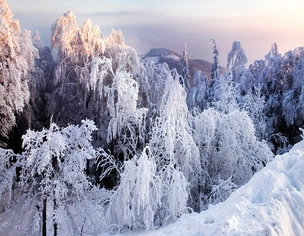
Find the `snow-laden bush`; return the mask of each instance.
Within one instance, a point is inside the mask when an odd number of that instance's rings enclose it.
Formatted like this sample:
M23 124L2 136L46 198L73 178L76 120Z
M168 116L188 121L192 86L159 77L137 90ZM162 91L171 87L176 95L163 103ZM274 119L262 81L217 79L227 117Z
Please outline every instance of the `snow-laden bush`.
M213 204L217 204L217 203L225 201L232 193L232 192L238 188L238 187L232 180L232 176L225 180L219 179L218 183L217 184L212 186L211 191L207 199L207 201Z

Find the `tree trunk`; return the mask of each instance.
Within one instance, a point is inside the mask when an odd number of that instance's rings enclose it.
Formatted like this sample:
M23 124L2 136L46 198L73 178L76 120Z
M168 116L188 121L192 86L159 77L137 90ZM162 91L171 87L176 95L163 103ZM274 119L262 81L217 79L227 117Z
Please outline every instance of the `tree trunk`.
M42 236L46 236L47 234L47 229L46 224L47 216L46 212L47 214L47 200L46 196L43 200L42 218Z
M57 233L58 229L58 226L56 222L53 222L54 230L54 236L57 236L58 235L58 231ZM55 210L57 207L56 200L54 200L53 204L54 202L54 206L53 209Z

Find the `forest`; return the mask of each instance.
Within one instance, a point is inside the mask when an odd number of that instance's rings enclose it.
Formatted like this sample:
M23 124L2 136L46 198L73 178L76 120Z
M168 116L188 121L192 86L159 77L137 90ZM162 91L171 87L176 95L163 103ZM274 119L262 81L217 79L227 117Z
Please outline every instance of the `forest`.
M174 222L184 214L206 210L210 204L216 204L228 198L231 193L249 181L251 177L273 159L275 155L284 153L301 139L301 128L304 122L304 48L300 47L282 54L278 51L278 45L274 43L265 57L246 67L247 59L240 42L234 41L228 56L225 73L220 73L219 54L215 40L210 41L213 51L212 69L208 75L199 70L192 77L189 72L187 47L182 45L181 68L170 69L166 63L157 63L140 57L135 50L125 44L122 32L114 30L104 38L98 26L93 26L90 18L79 26L73 12L67 12L54 22L51 28L51 46L43 46L39 33L21 29L18 21L14 18L5 0L0 0L0 208L0 216L5 214L6 218L1 227L9 231L12 226L21 222L26 225L24 235L94 235L110 232L114 233L140 229L149 230Z

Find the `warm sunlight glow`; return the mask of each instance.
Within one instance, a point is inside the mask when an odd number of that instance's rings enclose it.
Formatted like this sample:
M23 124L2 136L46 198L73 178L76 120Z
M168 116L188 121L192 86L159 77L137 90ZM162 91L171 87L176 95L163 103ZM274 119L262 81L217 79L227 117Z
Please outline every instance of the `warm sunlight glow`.
M45 26L50 24L61 15L69 10L74 12L79 22L91 17L93 24L99 25L103 35L108 35L112 28L121 29L127 42L140 53L145 53L154 47L165 47L181 53L184 42L188 44L188 53L190 58L203 58L211 61L212 55L212 46L209 39L214 38L217 42L219 48L221 64L226 64L226 56L229 51L234 40L242 42L247 54L250 64L256 59L262 59L267 53L272 43L277 42L281 53L303 45L304 31L304 16L301 11L304 7L304 2L296 0L288 1L281 0L231 1L224 0L212 1L199 1L195 0L187 1L180 0L158 1L105 1L101 2L96 0L65 2L55 0L50 2L37 0L25 1L21 5L19 0L7 0L14 14L22 22L21 27L33 30L37 29L42 32L42 39L47 42L50 32Z

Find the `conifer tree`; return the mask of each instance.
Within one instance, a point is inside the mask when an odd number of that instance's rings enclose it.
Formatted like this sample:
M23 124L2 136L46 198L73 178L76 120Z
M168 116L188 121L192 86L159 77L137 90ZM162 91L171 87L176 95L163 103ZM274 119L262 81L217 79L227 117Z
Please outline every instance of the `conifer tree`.
M184 47L183 56L181 60L182 66L182 68L180 82L184 87L186 91L189 91L190 87L190 83L191 77L189 70L188 58L187 49L186 43L185 42Z
M214 57L213 58L213 62L211 72L211 79L213 80L217 78L219 74L219 59L218 61L219 54L216 44L215 40L213 39L210 40L213 42L214 46L213 47L213 53Z

